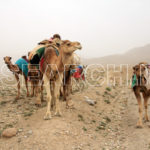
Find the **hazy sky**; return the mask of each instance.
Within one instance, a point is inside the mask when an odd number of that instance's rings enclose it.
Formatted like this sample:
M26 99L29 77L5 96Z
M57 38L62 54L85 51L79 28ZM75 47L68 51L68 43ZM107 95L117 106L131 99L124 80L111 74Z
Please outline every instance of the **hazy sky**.
M1 57L8 55L14 57L14 59L18 58L22 55L33 49L39 41L40 41L51 36L55 33L59 33L62 37L62 39L68 39L74 41L80 41L83 47L83 50L78 52L80 56L85 58L94 57L98 57L111 54L117 53L124 52L134 47L142 46L146 44L150 43L150 0L0 0L0 29Z

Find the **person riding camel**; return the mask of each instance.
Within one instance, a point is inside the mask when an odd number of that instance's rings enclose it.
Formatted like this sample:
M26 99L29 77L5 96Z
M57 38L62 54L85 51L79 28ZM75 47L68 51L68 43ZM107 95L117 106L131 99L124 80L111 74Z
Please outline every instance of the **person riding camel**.
M35 65L39 64L40 61L44 53L45 49L45 47L49 46L50 45L51 45L57 49L58 49L59 45L60 47L61 42L61 38L59 34L54 34L53 37L48 40L44 40L38 43L38 46L32 50L29 54L29 60L30 64L35 64Z

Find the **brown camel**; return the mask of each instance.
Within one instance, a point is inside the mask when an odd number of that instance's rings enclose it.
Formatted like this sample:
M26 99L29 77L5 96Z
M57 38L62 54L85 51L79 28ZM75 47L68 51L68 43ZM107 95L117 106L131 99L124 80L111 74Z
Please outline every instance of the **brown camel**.
M18 93L16 99L17 101L20 97L20 87L19 74L23 75L25 80L25 83L27 91L27 96L29 96L28 83L27 77L23 72L18 66L17 64L12 64L11 59L11 57L7 56L5 58L4 56L4 61L7 66L11 72L13 72L17 81Z
M40 61L39 64L30 64L29 62L28 69L29 69L28 74L29 79L31 83L31 96L32 96L36 95L37 99L36 101L36 105L41 105L41 100L43 100L43 80L42 82L43 75L38 66L39 65L40 67ZM30 62L31 60L38 50L43 47L43 48L47 47L51 45L53 47L57 49L59 44L61 44L61 40L59 38L55 38L54 40L53 38L53 41L44 40L38 43L37 47L35 47L32 51L28 53L29 59ZM41 98L39 98L39 97L41 93Z
M52 97L55 103L55 115L61 115L59 104L60 89L61 87L63 77L64 69L67 71L68 71L70 67L68 64L73 64L72 60L73 54L74 51L82 48L80 43L78 42L71 42L67 40L64 41L63 40L60 46L58 51L54 47L50 46L45 49L44 57L44 61L43 66L41 69L41 71L43 74L44 86L45 84L47 95L47 111L45 117L44 115L44 119L50 119L51 117L51 101ZM53 83L53 91L52 88L52 84L49 83ZM58 53L59 51L59 55ZM65 66L66 65L68 66Z
M140 93L142 93L144 99L145 115L145 121L149 121L148 112L147 113L148 105L148 99L150 96L150 89L148 89L148 83L149 85L148 81L149 82L146 74L146 70L148 69L146 65L146 64L141 63L133 67L133 79L135 75L136 77L136 83L134 87L133 85L133 90L138 103L139 109L139 119L137 123L137 127L141 128L143 126L142 122L143 112L142 100L140 99L142 99Z

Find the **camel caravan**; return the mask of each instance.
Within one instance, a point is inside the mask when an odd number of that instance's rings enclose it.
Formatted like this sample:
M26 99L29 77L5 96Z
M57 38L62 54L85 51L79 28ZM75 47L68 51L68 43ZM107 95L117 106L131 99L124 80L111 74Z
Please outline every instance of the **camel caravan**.
M79 56L74 52L77 50L81 50L82 48L81 44L78 42L72 42L68 40L62 40L59 34L55 34L53 37L48 40L44 40L38 43L38 44L33 50L28 53L28 59L26 56L22 56L22 58L18 59L15 64L12 64L11 59L12 58L8 56L4 57L4 61L8 68L14 75L17 81L17 85L18 91L16 98L17 101L20 97L20 86L19 75L22 75L24 78L27 92L27 96L29 96L29 92L28 84L30 81L31 87L31 94L30 96L36 96L36 105L40 106L42 101L43 101L43 87L45 87L47 95L47 110L44 119L50 119L51 117L51 107L55 107L55 115L61 115L60 104L59 105L60 94L62 94L66 103L66 107L68 108L73 106L69 104L69 96L71 92L71 78L75 75L73 75L79 68L82 70L81 64ZM84 75L80 75L76 77L78 78L82 78L80 77ZM82 71L80 71L80 74L82 74ZM62 86L64 88L61 90Z
M74 78L77 82L80 80L85 80L83 68L81 64L80 58L75 52L76 50L80 50L83 48L79 42L72 42L68 40L62 40L59 34L55 34L52 38L48 40L44 40L38 43L38 44L33 50L28 53L28 59L26 56L22 56L22 58L18 59L14 65L11 61L12 58L8 56L4 57L4 61L8 68L14 75L17 81L17 86L18 90L16 100L20 99L20 84L19 75L23 76L25 81L27 96L36 96L36 105L40 106L43 100L43 87L45 87L47 95L47 108L46 113L44 117L45 120L51 118L51 109L53 108L55 111L55 115L61 115L60 105L59 100L60 102L60 95L62 95L66 104L66 108L72 107L72 104L70 104L70 95L72 91L72 86L71 79ZM132 86L133 91L137 100L139 108L139 119L137 123L137 127L142 128L143 109L141 93L144 99L145 115L145 121L149 121L148 112L148 99L150 96L150 66L147 62L142 62L137 65L133 67ZM29 89L28 85L29 81L31 85L31 92L29 95Z

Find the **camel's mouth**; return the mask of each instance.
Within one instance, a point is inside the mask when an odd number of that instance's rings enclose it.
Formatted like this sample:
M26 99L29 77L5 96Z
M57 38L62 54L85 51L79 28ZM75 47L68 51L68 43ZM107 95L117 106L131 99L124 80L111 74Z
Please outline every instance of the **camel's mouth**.
M83 46L79 45L75 47L80 50L83 48L81 47Z

